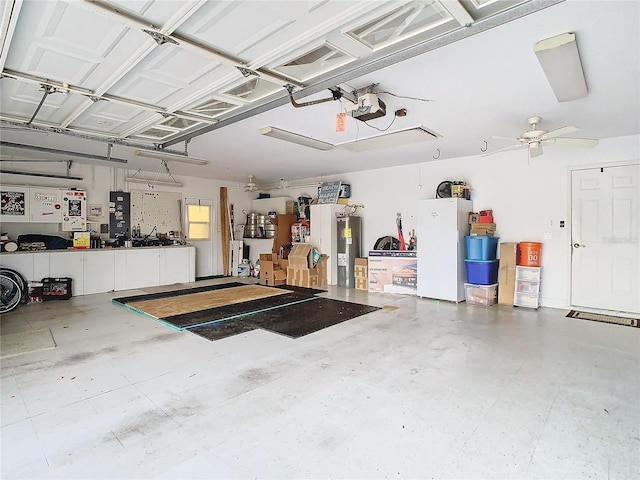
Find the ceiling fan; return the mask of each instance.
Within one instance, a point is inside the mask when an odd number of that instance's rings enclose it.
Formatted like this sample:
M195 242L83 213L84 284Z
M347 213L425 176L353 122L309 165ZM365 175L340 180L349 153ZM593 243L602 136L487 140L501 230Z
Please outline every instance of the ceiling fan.
M248 175L248 181L244 186L244 191L247 192L251 192L259 190L259 189L258 185L254 182L254 176L252 175Z
M505 139L519 142L519 144L509 146L492 152L490 154L527 147L530 158L539 156L543 154L542 146L555 145L574 147L591 148L595 147L598 143L598 139L593 139L562 137L564 135L576 132L580 129L572 126L565 126L551 131L540 129L537 126L543 118L536 116L527 119L531 126L531 130L526 131L516 138L493 136L494 139Z

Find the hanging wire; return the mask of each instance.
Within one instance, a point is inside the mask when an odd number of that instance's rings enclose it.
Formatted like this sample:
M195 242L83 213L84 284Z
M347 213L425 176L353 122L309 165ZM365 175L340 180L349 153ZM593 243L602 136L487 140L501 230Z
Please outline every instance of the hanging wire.
M386 128L382 129L369 124L370 123L364 122L363 123L368 126L382 132L387 131L394 123L397 117L397 115L394 115L393 119L389 125Z
M385 94L393 96L397 98L409 99L411 100L427 102L433 102L434 100L416 97L398 95L391 92L385 91L381 92L376 92L379 94Z

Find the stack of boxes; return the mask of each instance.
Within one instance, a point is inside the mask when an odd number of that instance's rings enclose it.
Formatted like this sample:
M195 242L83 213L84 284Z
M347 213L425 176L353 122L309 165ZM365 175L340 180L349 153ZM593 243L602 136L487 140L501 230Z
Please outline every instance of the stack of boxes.
M472 236L470 235L465 237L466 247L466 256L465 261L467 276L467 283L465 283L465 298L467 302L475 304L486 305L492 305L496 303L497 296L498 260L496 260L498 242L499 238L491 236Z
M360 290L368 290L368 262L367 258L355 258L354 272L355 282L355 289Z
M519 243L500 243L499 278L498 284L499 288L498 303L502 305L519 306L531 308L538 308L539 304L541 277L541 268L539 264L539 257L540 247L537 248L535 255L522 255L523 245L531 246L532 242L523 242Z
M286 285L288 260L279 259L277 254L273 253L267 254L260 254L260 274L259 283L263 285L271 286Z
M517 249L517 262L515 280L514 305L522 307L535 308L539 307L541 276L541 269L540 265L542 244L535 242L519 242Z
M473 236L494 236L496 229L496 224L495 224L492 210L484 210L477 213L469 213L470 235Z
M288 265L286 271L286 284L295 286L306 287L315 287L327 285L327 264L328 256L324 254L322 255L309 244L295 244L288 256Z

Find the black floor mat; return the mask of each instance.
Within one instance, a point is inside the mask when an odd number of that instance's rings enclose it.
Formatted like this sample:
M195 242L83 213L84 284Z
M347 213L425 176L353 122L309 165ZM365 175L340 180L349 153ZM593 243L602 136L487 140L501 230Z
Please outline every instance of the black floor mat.
M227 288L247 285L248 284L237 282L228 283L191 288L175 290L170 291L124 297L116 298L112 299L112 302L124 304L133 302L151 300L198 293Z
M193 327L189 329L189 331L209 340L218 340L257 329L257 327L248 323L235 319L226 320L217 322L206 325Z
M576 311L572 310L565 316L568 317L599 322L616 324L621 325L636 327L640 327L640 319L636 318L631 318L615 316L603 314L598 314Z
M317 289L290 285L280 285L282 286L277 286L274 288L279 288L289 290L291 291L313 295L320 293L326 293L326 290Z
M219 307L176 315L162 318L163 321L167 323L182 329L204 324L208 322L217 321L224 319L229 319L273 308L283 306L290 303L311 300L315 301L316 297L310 295L306 295L294 292L278 295Z
M242 321L263 329L288 336L293 338L297 338L343 322L362 315L376 311L379 307L365 305L318 297L312 301L295 304L272 310L252 314L242 317Z

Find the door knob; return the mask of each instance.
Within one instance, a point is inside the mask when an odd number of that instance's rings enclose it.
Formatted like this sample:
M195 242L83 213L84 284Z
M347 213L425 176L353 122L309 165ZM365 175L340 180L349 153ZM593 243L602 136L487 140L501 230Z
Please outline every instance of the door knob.
M585 246L578 243L574 243L573 246L574 248L578 248L583 247Z

